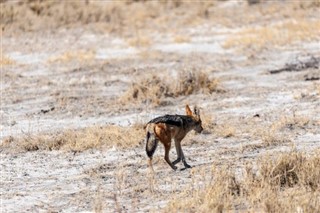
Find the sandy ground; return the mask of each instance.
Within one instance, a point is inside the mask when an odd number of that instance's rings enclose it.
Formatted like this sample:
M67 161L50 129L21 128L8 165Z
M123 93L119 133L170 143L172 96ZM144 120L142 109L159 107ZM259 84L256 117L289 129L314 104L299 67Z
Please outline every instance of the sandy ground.
M298 71L288 71L272 74L268 71L283 68L288 64L301 63L320 57L320 41L305 41L257 52L243 52L236 49L225 49L222 44L232 34L242 29L238 28L223 28L207 23L200 26L180 29L175 33L189 37L186 42L176 42L171 38L175 35L158 34L156 41L147 46L132 46L123 38L108 34L94 33L87 29L78 28L26 33L13 36L2 36L2 52L13 62L1 68L1 139L48 132L58 132L68 129L110 124L129 126L135 123L145 123L153 117L167 113L174 114L183 114L184 104L197 105L202 109L203 115L212 117L211 127L204 134L198 135L191 133L184 141L183 148L188 161L194 169L173 172L162 158L163 148L159 145L154 162L155 179L151 178L147 166L144 145L136 148L123 150L116 147L100 150L95 149L77 153L61 151L42 151L19 153L14 153L1 150L1 212L75 212L92 211L113 212L117 211L132 212L157 211L166 206L171 199L182 199L187 188L201 188L202 184L211 178L208 171L214 166L227 165L240 170L248 163L253 163L262 155L297 149L307 151L320 148L320 85L319 80L320 74L318 61L318 68L303 68ZM220 86L225 92L209 94L193 94L187 97L169 98L169 105L154 107L149 104L121 105L118 100L133 82L149 73L156 73L174 78L179 70L194 68L207 70L210 77L219 78ZM281 142L274 145L264 145L262 136L277 121L283 121L283 126L273 133L281 136ZM231 137L224 135L224 129L231 129ZM171 159L175 158L175 152L172 148Z

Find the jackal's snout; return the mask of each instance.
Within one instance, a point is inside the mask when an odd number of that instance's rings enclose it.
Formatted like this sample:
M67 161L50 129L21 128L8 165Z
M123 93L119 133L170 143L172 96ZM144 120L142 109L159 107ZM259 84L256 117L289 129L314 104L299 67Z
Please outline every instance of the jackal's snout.
M194 130L198 133L201 133L203 131L203 127L202 126L201 121L195 126Z

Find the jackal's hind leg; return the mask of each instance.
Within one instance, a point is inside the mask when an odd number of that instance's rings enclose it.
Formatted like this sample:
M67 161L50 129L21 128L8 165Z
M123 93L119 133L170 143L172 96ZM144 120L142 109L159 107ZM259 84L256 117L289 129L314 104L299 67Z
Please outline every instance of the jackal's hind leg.
M177 168L177 167L173 165L170 161L169 157L170 145L172 144L164 144L165 150L165 157L164 158L169 165L170 165L173 170L176 170Z

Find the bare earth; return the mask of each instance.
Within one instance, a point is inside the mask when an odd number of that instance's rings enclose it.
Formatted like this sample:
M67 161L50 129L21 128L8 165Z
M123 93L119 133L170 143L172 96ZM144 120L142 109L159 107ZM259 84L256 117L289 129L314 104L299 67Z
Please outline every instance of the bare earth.
M307 152L320 149L320 46L319 39L304 39L284 44L271 44L257 49L246 46L242 48L227 47L226 42L244 29L240 26L219 26L211 21L204 21L194 26L179 27L171 32L145 31L140 37L142 44L133 44L131 39L113 33L97 32L86 26L6 34L2 34L1 93L1 143L16 137L34 136L45 133L57 134L68 129L78 129L93 126L115 125L124 127L145 123L156 116L166 114L184 114L184 104L200 106L206 129L203 134L190 133L183 142L183 150L192 169L173 172L163 159L164 150L161 143L156 152L154 162L155 176L149 173L142 135L138 146L131 148L112 147L92 149L76 152L61 150L45 150L17 152L1 147L1 212L82 212L86 211L105 212L158 212L167 206L170 201L188 197L187 189L199 189L212 178L212 167L227 166L241 171L246 164L254 164L259 157L289 151L294 149ZM165 81L174 84L178 79L180 70L207 72L209 79L219 79L218 92L197 92L187 96L165 97L165 101L159 105L144 101L132 104L120 100L133 83L152 75L157 75ZM319 19L319 7L308 12L311 20ZM218 4L221 8L244 7L225 1ZM287 18L266 20L268 25L288 22ZM175 160L176 155L174 147L170 159ZM253 23L249 27L260 27L261 23ZM289 70L276 71L291 66ZM180 169L184 166L178 163Z

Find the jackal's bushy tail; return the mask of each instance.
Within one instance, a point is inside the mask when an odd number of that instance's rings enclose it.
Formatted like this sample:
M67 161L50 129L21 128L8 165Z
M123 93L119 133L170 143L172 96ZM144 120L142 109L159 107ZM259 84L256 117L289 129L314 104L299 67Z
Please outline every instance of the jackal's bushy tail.
M146 137L146 152L149 158L151 159L157 147L158 142L158 138L157 140L155 133L153 132L148 131Z

